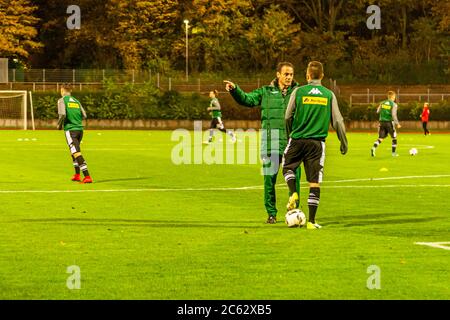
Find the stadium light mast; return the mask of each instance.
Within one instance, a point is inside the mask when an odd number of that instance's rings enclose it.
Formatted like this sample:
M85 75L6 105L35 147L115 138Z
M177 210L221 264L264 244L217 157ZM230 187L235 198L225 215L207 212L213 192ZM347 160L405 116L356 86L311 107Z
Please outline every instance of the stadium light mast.
M186 34L186 81L188 81L188 53L189 55L188 46L188 36L189 20L185 19L184 21Z

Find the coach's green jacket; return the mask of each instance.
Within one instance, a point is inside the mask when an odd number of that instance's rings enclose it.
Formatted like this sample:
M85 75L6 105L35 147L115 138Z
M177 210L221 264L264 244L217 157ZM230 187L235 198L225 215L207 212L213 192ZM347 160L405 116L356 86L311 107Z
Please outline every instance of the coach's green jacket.
M286 147L288 138L286 133L285 120L285 112L289 101L290 95L294 88L299 85L294 81L290 87L283 94L279 88L277 78L270 83L272 84L256 89L249 93L245 93L238 85L232 90L230 92L232 96L237 103L246 107L252 107L261 106L261 117L262 129L266 130L267 134L267 140L262 136L261 143L261 154L270 156L272 153L282 155ZM275 132L271 130L278 130L279 140L278 146L271 144L271 136Z

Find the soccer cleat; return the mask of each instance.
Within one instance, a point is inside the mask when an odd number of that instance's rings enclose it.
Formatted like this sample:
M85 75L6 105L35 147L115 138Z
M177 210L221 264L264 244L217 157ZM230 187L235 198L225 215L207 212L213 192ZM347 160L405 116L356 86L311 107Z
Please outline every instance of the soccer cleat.
M323 227L321 226L317 223L313 223L308 221L307 224L307 229L319 229Z
M237 140L235 135L233 135L231 141L233 143L237 142L235 141Z
M91 177L90 176L86 176L86 178L85 176L82 182L83 184L88 183L93 183L93 181Z
M74 174L72 178L70 179L73 181L77 182L81 181L81 179L80 174Z
M287 210L289 211L298 208L299 202L299 197L297 192L294 192L290 197L287 206Z
M275 216L270 215L267 220L266 223L267 224L276 224L277 222L277 220Z
M376 156L375 149L376 148L371 148L371 156L374 157Z
M397 157L400 155L398 153L394 152L393 154L392 152L392 157Z

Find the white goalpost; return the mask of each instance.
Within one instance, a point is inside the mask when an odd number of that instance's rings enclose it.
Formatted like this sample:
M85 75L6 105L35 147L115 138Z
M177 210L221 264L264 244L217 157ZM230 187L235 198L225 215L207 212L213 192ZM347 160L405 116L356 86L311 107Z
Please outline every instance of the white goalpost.
M28 125L28 91L12 90L0 90L0 127L6 128L10 127L15 128L20 127L27 131ZM33 107L31 97L31 91L30 94L30 107L31 123L33 130L35 129L34 120Z

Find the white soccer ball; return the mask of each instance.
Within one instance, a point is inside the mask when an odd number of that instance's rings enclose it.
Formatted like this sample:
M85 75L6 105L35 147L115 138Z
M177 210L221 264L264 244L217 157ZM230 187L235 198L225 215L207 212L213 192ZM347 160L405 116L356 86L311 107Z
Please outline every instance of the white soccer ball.
M300 227L306 224L306 217L304 213L299 209L294 209L289 211L288 211L285 216L285 222L288 226L289 227Z
M414 156L418 154L418 150L416 148L412 148L409 150L409 154L412 156Z

